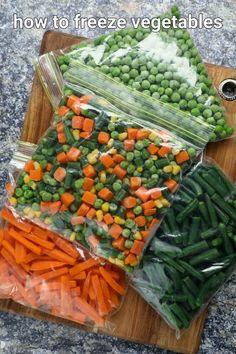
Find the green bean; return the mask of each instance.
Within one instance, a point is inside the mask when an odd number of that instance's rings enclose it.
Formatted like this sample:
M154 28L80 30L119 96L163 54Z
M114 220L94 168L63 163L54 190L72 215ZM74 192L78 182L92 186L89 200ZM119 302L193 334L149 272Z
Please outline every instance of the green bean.
M208 262L214 259L217 259L220 255L217 249L215 247L204 252L199 255L197 255L190 259L190 264L193 266L195 266L205 262Z
M183 221L184 219L185 218L190 214L196 209L198 205L198 201L197 199L193 199L191 203L187 206L185 207L183 211L179 213L176 217L176 221L179 223Z
M198 237L199 229L201 220L200 217L192 217L192 223L190 229L188 243L188 245L190 245L196 242Z
M223 211L227 214L235 221L236 221L236 214L234 209L222 199L219 195L215 194L212 195L212 199L219 207L219 208L223 209Z
M181 266L188 274L193 276L195 278L201 281L204 281L204 275L193 267L188 263L185 262L181 260L178 260L178 262ZM191 261L190 262L191 264Z
M205 199L208 212L209 216L210 216L211 224L213 228L217 227L218 223L217 217L216 213L215 208L208 194L205 194Z
M182 251L183 257L187 257L192 255L197 254L207 249L208 249L208 243L205 241L201 241L186 247L182 249Z

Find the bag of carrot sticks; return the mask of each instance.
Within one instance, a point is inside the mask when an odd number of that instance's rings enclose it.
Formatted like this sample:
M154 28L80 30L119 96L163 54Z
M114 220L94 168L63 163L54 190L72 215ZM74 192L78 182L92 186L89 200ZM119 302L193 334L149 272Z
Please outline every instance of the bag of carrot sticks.
M44 229L24 219L4 208L1 212L0 245L0 298L9 298L23 305L88 326L112 328L109 319L109 315L120 306L126 287L124 272L115 266L109 264L103 259L96 257L80 246L75 246L55 233Z
M202 151L206 142L204 133L201 137L191 132L187 140L149 121L143 122L136 118L125 115L102 99L92 94L85 96L67 89L67 95L62 100L54 115L52 125L41 140L32 155L24 165L16 180L12 179L14 191L9 199L8 207L23 217L46 228L59 233L72 241L78 241L98 255L124 268L129 272L137 265L150 238L170 205L173 192L177 190L183 172L187 170L196 156Z
M205 123L214 125L214 130L209 136L211 141L220 140L233 135L234 129L226 123L225 110L219 98L200 55L188 31L178 26L179 10L174 6L169 12L157 18L153 17L152 20L157 22L162 20L169 21L169 30L160 26L159 31L152 26L145 28L127 28L106 34L91 40L85 40L68 48L46 54L39 58L38 67L46 65L52 76L56 75L55 86L51 88L53 92L51 96L52 102L58 104L58 99L63 88L63 80L72 84L77 84L85 87L104 97L120 108L121 104L123 109L128 114L131 110L141 117L150 116L158 117L161 101L166 103L169 111L179 109L183 112L181 124L187 121L190 126L194 121L202 122L203 130ZM172 26L173 16L175 16L177 25ZM54 94L56 89L59 94Z
M173 199L173 203L160 227L156 233L144 256L139 268L133 274L132 285L151 306L162 315L169 325L179 331L190 326L191 322L207 305L212 297L236 269L236 188L214 162L204 160L193 167L189 173L182 180L180 189Z

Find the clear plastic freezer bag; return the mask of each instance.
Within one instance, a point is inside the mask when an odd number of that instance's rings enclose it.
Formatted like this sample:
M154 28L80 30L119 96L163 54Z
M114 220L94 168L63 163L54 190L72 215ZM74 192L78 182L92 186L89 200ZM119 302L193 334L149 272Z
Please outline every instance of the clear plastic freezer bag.
M109 319L109 315L119 308L126 288L125 273L120 269L101 258L94 256L82 247L65 240L55 233L44 229L24 219L4 208L1 212L0 245L0 298L10 298L23 305L88 326L101 327L112 329Z
M183 179L179 191L174 197L173 203L156 233L143 258L142 264L133 274L132 284L141 295L171 326L177 330L188 328L192 320L207 304L211 298L235 270L236 264L236 188L214 163L203 161L194 167Z
M129 96L135 105L140 98L144 103L143 109L149 110L153 105L157 105L159 100L185 112L189 120L199 117L209 124L214 126L214 131L210 136L211 141L223 139L231 135L234 131L232 127L228 127L225 116L225 111L205 67L200 55L187 30L178 28L163 29L159 32L152 31L152 28L146 29L140 28L136 29L128 28L103 35L93 40L88 40L55 53L45 54L52 60L54 56L54 63L50 66L50 70L60 71L63 76L56 81L61 91L63 80L90 88L96 93L108 99L114 103L121 98ZM169 13L163 16L169 17L173 14ZM84 63L85 67L81 68Z
M52 125L41 140L30 160L28 160L16 180L12 179L14 190L8 206L24 217L59 233L72 241L77 240L100 256L130 271L137 265L153 231L160 222L171 201L172 193L176 191L182 175L190 166L193 160L205 146L201 141L194 144L148 122L142 123L133 117L119 115L117 110L113 112L111 107L102 99L92 96L71 95L63 99L54 116Z

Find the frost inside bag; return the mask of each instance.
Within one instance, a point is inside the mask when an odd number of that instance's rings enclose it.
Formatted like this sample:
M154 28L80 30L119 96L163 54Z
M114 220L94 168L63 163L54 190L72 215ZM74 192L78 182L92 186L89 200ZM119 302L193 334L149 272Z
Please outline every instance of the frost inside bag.
M138 100L142 101L140 107L147 111L151 110L154 114L158 114L155 109L159 105L157 100L168 103L186 113L189 120L200 117L209 124L214 125L215 129L211 136L212 141L226 138L234 132L233 128L228 126L225 120L225 111L205 67L200 55L187 30L178 28L163 29L159 32L152 31L152 29L135 28L127 28L101 36L90 41L86 41L56 53L56 60L65 81L71 83L79 84L91 89L96 93L108 99L115 104L119 99L123 99L129 96L130 106L125 108L127 113L132 104L136 105ZM173 14L169 13L163 16L170 17L176 13L176 8ZM54 55L46 54L52 61ZM51 68L57 69L54 62ZM58 83L63 81L59 79Z
M126 288L124 272L115 266L109 264L104 260L93 255L81 247L63 239L59 236L21 218L17 214L13 214L7 209L1 210L2 224L0 231L0 298L10 298L23 305L88 326L112 328L107 317L119 307Z
M187 176L183 178L179 191L174 197L173 203L160 227L156 233L149 247L146 252L141 265L133 274L133 286L155 310L160 313L170 326L178 330L189 327L192 320L207 304L212 297L235 270L236 264L236 188L214 163L204 161L192 169Z
M81 96L71 95L61 100L61 105L56 111L52 125L41 140L31 158L25 165L14 183L14 194L10 199L9 207L35 222L59 233L73 241L77 240L97 254L130 271L136 266L152 233L170 204L172 193L177 189L182 173L189 168L193 159L205 146L201 140L197 142L197 134L193 143L191 137L186 141L167 131L148 122L142 123L137 119L115 113L105 101L95 96Z

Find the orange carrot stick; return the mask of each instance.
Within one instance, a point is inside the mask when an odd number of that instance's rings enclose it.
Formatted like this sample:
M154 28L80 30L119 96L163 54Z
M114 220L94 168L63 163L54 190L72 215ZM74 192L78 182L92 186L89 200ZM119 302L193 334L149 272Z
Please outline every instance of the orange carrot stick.
M16 241L15 244L15 255L16 263L19 264L23 262L24 262L26 255L26 248L20 243Z
M104 319L98 315L98 314L94 308L83 299L78 297L75 297L74 300L75 306L83 313L89 318L97 324L97 325L102 326L104 325Z
M125 289L116 282L109 273L109 272L104 269L103 267L99 267L99 270L103 278L104 278L111 288L112 288L118 293L121 295L124 294L125 290Z
M64 240L59 236L51 232L49 233L49 237L53 240L57 247L64 251L66 253L73 258L77 259L79 254L74 245L73 245L68 241Z
M11 236L16 240L22 244L24 246L29 249L34 253L38 255L40 255L42 253L42 249L26 239L26 238L23 237L22 234L17 233L13 228L10 228L9 231L10 236Z
M103 316L108 313L105 301L99 278L97 275L92 275L91 280L92 286L97 299L97 301L98 311L100 316ZM90 298L93 300L95 299Z
M30 292L27 292L20 282L18 280L13 274L12 276L11 274L10 279L15 286L22 296L24 300L31 305L31 306L36 307L36 303L35 299L31 296Z
M56 245L52 242L45 240L44 240L41 238L31 233L32 234L21 233L23 237L28 238L26 239L30 240L40 246L45 248L49 250L52 250L55 246Z
M75 264L76 260L67 254L63 252L62 251L57 249L52 249L54 250L44 250L44 254L45 254L52 258L52 259L60 261L73 265Z
M50 271L41 275L37 276L34 278L29 280L28 284L27 284L29 288L35 287L37 285L43 282L43 281L47 281L60 276L64 275L68 273L68 269L67 267L63 267L63 268L56 270Z
M33 271L50 270L54 270L52 269L57 268L65 266L66 264L62 262L56 261L36 261L35 263L34 261L30 267L30 270Z
M15 250L11 244L6 240L4 240L2 241L2 245L9 253L10 254L15 258Z
M23 221L20 219L18 220L10 211L5 208L1 210L1 215L3 219L9 222L9 224L13 225L21 230L26 232L29 233L32 229L32 225L25 221Z
M81 271L86 270L94 266L99 264L99 261L97 259L91 258L83 262L78 264L72 268L71 268L69 272L72 277L76 275L81 272Z

